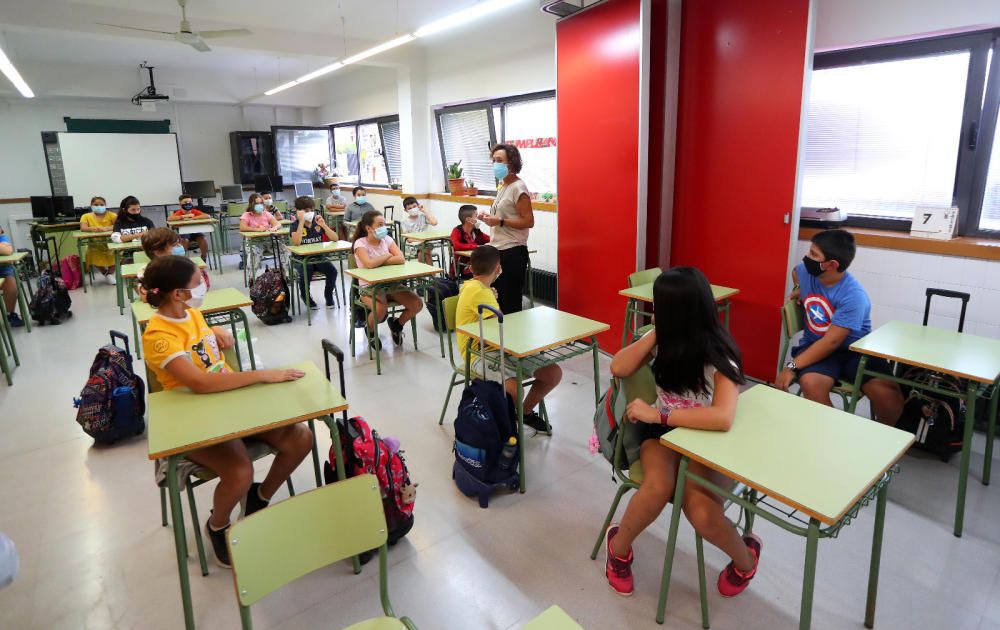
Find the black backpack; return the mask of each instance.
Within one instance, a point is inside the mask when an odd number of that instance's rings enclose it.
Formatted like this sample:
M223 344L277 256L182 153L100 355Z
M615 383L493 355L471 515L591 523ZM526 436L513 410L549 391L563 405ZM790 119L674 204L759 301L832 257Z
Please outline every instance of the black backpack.
M438 318L439 308L446 298L458 295L459 289L458 284L450 278L444 277L435 278L433 286L429 288L426 300L427 311L431 316L434 329L439 332L446 330L446 323L442 312L440 324Z
M904 388L905 402L903 411L896 425L897 428L913 433L916 437L915 446L938 456L942 461L947 462L953 454L962 450L965 418L965 407L960 398L935 394L911 387ZM903 378L914 381L920 384L954 392L959 396L964 391L963 384L958 378L917 367L911 367L903 373Z
M250 289L250 296L252 303L252 311L259 319L267 325L272 325L290 322L291 318L288 314L289 308L288 287L282 272L273 268L266 268L262 274L253 280Z
M29 305L29 310L33 319L41 326L47 324L58 325L73 315L70 309L72 301L63 279L59 276L54 274L49 268L40 273L36 292Z

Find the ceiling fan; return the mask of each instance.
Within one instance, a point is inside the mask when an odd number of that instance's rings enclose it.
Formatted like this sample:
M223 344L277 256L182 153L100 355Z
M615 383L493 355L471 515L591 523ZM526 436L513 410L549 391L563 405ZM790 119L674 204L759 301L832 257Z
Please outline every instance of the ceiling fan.
M208 52L212 49L202 40L210 39L251 35L251 31L245 28L201 31L193 31L189 22L186 17L186 8L187 0L177 0L182 11L182 15L178 31L174 32L140 28L104 23L97 24L121 29L170 35L178 42L188 45L201 52Z

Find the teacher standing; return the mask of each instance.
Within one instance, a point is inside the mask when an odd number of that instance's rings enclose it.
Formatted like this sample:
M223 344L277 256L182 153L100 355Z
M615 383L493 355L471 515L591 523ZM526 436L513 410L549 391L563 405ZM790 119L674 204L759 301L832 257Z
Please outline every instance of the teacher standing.
M534 227L534 217L529 193L526 184L517 176L523 167L519 149L510 144L497 144L492 151L493 171L495 177L501 184L489 213L483 213L481 219L492 228L490 244L500 250L500 260L502 272L493 285L497 292L500 309L505 314L521 311L525 277L529 260L527 243L530 228Z

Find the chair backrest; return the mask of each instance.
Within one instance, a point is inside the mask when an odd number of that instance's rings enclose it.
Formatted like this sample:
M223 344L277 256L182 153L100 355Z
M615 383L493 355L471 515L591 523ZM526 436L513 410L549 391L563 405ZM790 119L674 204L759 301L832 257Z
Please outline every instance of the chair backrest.
M553 605L541 614L528 622L522 627L522 630L582 630L584 629L557 605Z
M652 405L656 402L657 396L655 378L649 363L639 368L635 373L628 377L619 377L618 381L620 389L619 396L624 396L626 401L631 401L637 398ZM624 441L626 430L619 430L616 437L613 467L614 473L623 481L629 480L620 471L628 471L629 467L624 451ZM629 426L627 419L617 417L616 421L623 427Z
M147 363L146 366L147 379L146 380L148 393L155 393L163 390L162 384L158 380L154 372ZM242 372L242 367L236 355L235 348L231 347L223 350L223 355L228 366L235 371Z
M144 251L138 250L133 253L133 263L142 264L149 264L149 257Z
M445 326L445 332L447 337L449 358L456 369L462 369L455 362L453 334L457 326L457 312L458 296L451 296L444 299L441 304L443 321Z
M300 494L275 504L235 523L228 531L227 538L238 600L242 606L250 606L272 592L316 570L371 549L383 547L387 541L387 529L378 482L374 475L365 474ZM385 568L380 562L380 573Z
M782 330L783 339L778 360L777 373L781 372L785 364L785 361L792 338L804 329L804 314L803 307L795 300L788 300L781 308Z
M653 282L662 272L659 267L652 268L632 273L628 277L628 283L629 287L633 287Z
M239 217L247 211L248 206L248 202L232 202L227 204L227 215L230 217Z
M277 200L272 203L276 209L283 214L287 212L289 206L287 200Z

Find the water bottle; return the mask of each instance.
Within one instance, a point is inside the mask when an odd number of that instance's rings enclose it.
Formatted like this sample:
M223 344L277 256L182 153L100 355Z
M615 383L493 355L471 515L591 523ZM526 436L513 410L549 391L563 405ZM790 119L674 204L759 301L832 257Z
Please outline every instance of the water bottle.
M506 445L502 448L500 458L499 465L500 469L508 472L513 468L517 453L517 437L511 436Z

